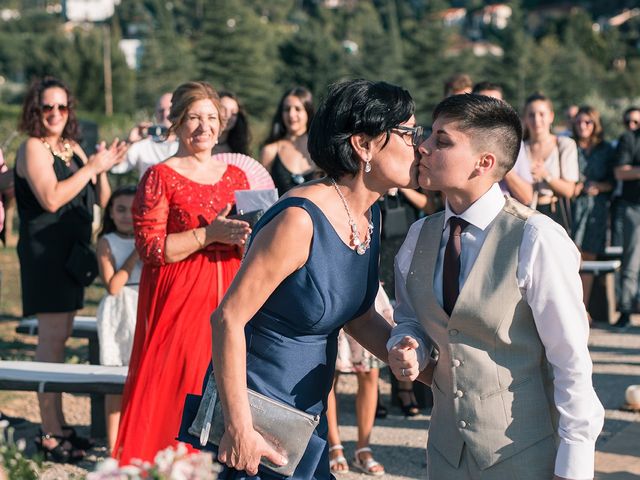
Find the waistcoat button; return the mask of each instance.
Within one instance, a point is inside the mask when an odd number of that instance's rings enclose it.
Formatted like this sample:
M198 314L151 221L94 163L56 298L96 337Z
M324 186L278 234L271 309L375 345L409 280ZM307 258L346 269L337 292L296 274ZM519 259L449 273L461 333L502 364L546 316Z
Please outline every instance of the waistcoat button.
M462 421L459 422L459 427L462 428L466 428L467 424L466 422L462 420Z
M460 390L457 390L455 393L456 397L460 398L463 397L464 393Z
M450 336L454 336L458 335L459 331L456 329L450 329L448 333L449 333Z
M456 359L453 359L452 363L454 367L459 367L461 364L460 360Z

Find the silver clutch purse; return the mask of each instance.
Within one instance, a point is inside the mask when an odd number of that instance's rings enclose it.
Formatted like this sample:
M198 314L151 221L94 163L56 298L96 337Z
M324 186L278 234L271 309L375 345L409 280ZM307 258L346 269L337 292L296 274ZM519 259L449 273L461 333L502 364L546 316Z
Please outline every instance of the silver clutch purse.
M277 466L263 458L261 464L270 470L285 477L289 477L293 475L306 449L312 434L318 424L320 419L319 415L312 415L248 389L248 396L254 429L263 436L265 440L279 452L287 457L288 463L284 466ZM187 431L193 435L200 438L200 444L204 447L208 442L218 447L225 430L223 413L214 376L212 371L194 421Z

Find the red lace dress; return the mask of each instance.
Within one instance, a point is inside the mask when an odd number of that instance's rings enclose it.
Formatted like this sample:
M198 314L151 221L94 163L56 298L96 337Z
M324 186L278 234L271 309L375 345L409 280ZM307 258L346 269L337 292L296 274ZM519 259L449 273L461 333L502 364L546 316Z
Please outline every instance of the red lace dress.
M122 413L114 455L126 466L134 457L151 462L158 451L176 443L185 396L189 393L200 394L204 376L211 359L211 332L209 319L231 282L240 265L241 253L237 247L224 244L212 244L179 262L166 263L164 257L166 235L208 225L227 203L234 203L234 191L250 188L245 174L236 166L229 166L220 181L212 186L191 181L164 164L158 164L148 170L142 179L132 207L135 229L135 243L143 264L140 282L136 329L128 376L124 391Z

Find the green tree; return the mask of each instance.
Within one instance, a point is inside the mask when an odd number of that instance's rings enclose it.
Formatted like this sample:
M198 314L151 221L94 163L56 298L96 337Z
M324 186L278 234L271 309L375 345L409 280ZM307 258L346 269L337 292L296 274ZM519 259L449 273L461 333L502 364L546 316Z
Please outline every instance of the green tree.
M230 2L223 0L207 2L203 20L202 35L196 43L197 58L201 76L219 88L224 88L234 91L245 104L252 115L262 117L273 109L273 102L277 95L274 88L276 81L275 71L277 59L276 48L271 31L266 23L257 16L253 10L239 2Z
M407 31L405 46L404 50L405 68L408 73L407 86L410 90L416 103L416 114L420 123L430 123L430 114L434 107L442 98L444 80L453 73L451 67L453 63L452 58L447 53L453 38L452 31L445 27L438 15L447 6L446 2L436 0L429 3L424 17L418 22L412 24Z
M147 109L152 109L160 95L166 92L171 92L180 84L186 81L198 79L199 75L193 50L190 41L179 36L170 31L168 32L157 31L154 35L146 37L142 43L142 55L136 77L136 100L138 108Z
M279 49L282 62L280 66L279 77L281 88L287 88L293 85L301 85L307 87L319 98L324 93L328 85L348 75L347 62L347 54L339 42L321 22L317 20L309 19L295 34L281 44Z
M488 80L499 83L503 86L505 99L517 107L522 106L528 93L526 89L526 79L530 66L530 52L534 45L533 40L526 32L525 19L520 0L512 0L509 5L513 11L508 25L504 30L496 31L494 35L503 51L503 57L497 61L488 63L488 67L483 76Z

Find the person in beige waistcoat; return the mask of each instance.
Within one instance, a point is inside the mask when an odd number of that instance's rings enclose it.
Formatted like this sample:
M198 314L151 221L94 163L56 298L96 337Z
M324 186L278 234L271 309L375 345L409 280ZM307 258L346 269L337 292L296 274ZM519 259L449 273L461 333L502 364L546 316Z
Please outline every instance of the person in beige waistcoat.
M419 146L420 161L419 184L425 190L442 190L447 198L446 210L417 221L411 228L396 258L396 307L394 317L397 324L388 343L390 368L399 379L413 379L434 368L432 383L434 399L427 449L429 479L433 480L524 480L593 479L595 442L603 426L604 410L592 387L592 365L587 346L589 330L579 277L580 255L563 228L549 218L503 196L497 183L514 166L523 133L517 113L506 102L480 95L456 95L443 100L433 112L433 134Z

